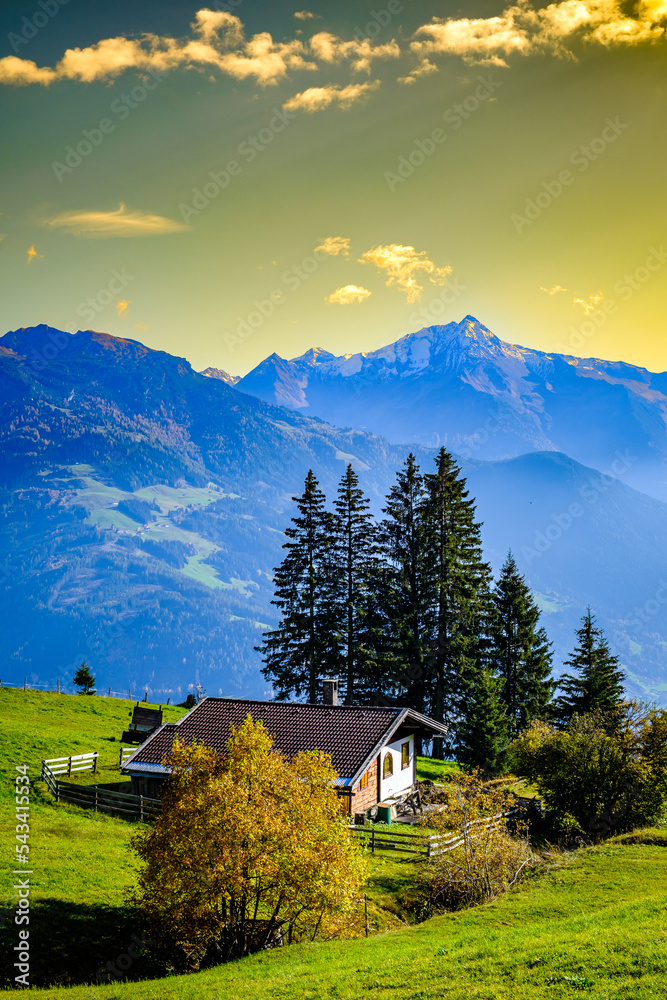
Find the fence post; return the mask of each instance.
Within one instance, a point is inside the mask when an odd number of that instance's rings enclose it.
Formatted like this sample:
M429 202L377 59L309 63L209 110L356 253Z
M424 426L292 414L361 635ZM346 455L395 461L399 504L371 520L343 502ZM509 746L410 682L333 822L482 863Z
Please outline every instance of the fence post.
M71 755L68 759L68 772L67 770L68 777L71 777L72 759Z
M364 894L364 900L365 922L365 935L367 939L369 935L368 909L368 898L366 894Z
M98 753L96 753L94 759L93 773L97 773L98 755Z
M142 822L144 819L143 797L141 794L140 797L140 818Z
M429 836L427 840L427 859L429 859L430 861L431 853L431 837Z
M98 812L98 789L96 785L95 788L95 794L94 807L96 812Z
M59 801L59 786L60 782L56 777L55 782L55 798L57 804Z

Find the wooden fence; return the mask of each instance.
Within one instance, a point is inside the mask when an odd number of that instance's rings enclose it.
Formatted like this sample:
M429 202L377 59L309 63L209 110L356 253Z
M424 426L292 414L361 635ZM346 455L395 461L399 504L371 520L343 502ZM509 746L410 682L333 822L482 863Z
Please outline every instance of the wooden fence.
M517 816L521 810L516 808L511 810L469 822L464 828L449 835L424 835L381 830L377 830L373 827L357 826L350 826L349 829L362 840L363 846L370 848L371 852L380 851L391 851L429 858L455 850L465 841L466 837L477 839L488 827Z
M52 775L56 776L62 774L67 774L68 778L74 772L87 770L91 770L95 773L97 772L98 756L97 752L74 755L68 757L56 758L42 761L42 767L47 766Z
M42 761L42 778L57 802L65 801L80 807L141 820L147 820L160 814L162 806L160 800L133 794L112 791L96 785L84 786L61 780L56 775L66 773L71 776L72 771L85 769L97 771L97 754L78 755L78 758L91 758L85 766L72 764L76 757ZM61 766L55 770L50 766L54 763ZM63 762L68 762L68 766L63 766Z

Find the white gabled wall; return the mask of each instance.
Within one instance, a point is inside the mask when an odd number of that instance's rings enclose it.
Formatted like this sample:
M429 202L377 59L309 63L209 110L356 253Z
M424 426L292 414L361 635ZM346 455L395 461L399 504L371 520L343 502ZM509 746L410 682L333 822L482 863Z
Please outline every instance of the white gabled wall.
M414 737L410 736L391 743L384 747L380 755L380 801L403 792L412 786L414 770ZM409 764L405 769L401 769L401 748L404 742L409 742L410 755ZM393 760L393 773L388 779L383 777L384 760L387 753L391 753Z

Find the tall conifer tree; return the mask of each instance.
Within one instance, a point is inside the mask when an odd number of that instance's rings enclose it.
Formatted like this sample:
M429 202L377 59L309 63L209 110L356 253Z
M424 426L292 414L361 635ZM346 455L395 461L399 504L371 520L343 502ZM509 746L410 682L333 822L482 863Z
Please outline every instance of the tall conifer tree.
M387 504L384 510L386 517L381 526L382 543L388 563L386 587L383 596L388 618L389 652L384 680L385 694L391 694L403 704L423 712L426 706L425 658L428 651L426 557L426 540L424 510L427 495L423 479L414 455L410 453L387 498Z
M429 605L427 616L429 648L426 677L429 688L430 715L449 725L454 745L457 725L465 708L467 695L478 671L486 666L487 642L491 611L490 585L491 573L483 558L479 523L475 522L475 505L466 488L466 482L452 456L443 447L437 456L435 473L424 476L428 497L424 509L425 528L427 537L426 573Z
M565 674L557 681L563 693L556 701L555 707L558 720L566 724L575 714L582 715L598 711L611 718L620 717L619 707L624 695L624 674L617 657L611 654L603 630L596 626L596 620L589 607L577 632L578 643L571 658L565 661L565 665L575 669L578 675Z
M493 594L495 612L491 632L492 643L490 657L493 666L503 680L502 696L512 737L527 727L532 718L546 718L555 684L551 677L552 667L550 645L544 628L539 627L539 610L523 576L519 572L511 552L509 552Z
M499 770L508 744L508 721L501 697L502 689L502 680L494 675L488 668L477 671L471 682L468 692L466 709L458 727L456 753L457 758L460 762L492 774Z
M337 668L337 644L331 631L329 602L330 598L333 518L324 509L325 498L311 469L306 476L304 494L296 500L298 513L292 520L293 526L286 529L285 558L275 572L275 596L272 603L279 608L282 618L277 628L265 634L263 643L258 649L265 661L264 676L276 686L278 699L307 694L309 702L317 702L317 678Z
M340 647L340 660L344 677L345 702L350 705L358 698L365 698L373 684L382 634L382 627L375 592L381 573L377 534L369 508L369 503L364 495L352 466L348 465L339 485L334 514L334 540L333 551L335 572L330 609L329 629L337 634Z

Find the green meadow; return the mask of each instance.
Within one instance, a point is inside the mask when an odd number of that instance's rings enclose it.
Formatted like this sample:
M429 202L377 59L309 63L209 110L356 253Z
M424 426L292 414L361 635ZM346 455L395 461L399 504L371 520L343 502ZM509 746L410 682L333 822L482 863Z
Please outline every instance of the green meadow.
M110 784L121 780L118 768L119 738L133 703L114 699L70 696L0 689L0 768L3 777L2 926L3 984L11 983L11 952L18 935L13 920L13 821L11 787L17 763L31 766L31 907L31 982L60 984L38 991L45 997L79 1000L187 1000L229 997L238 1000L305 1000L311 998L426 1000L443 997L452 1000L539 1000L583 995L601 1000L667 998L667 829L640 831L570 855L555 854L542 870L498 902L414 923L414 885L420 862L380 853L369 859L369 938L299 944L188 976L166 976L149 949L142 957L128 958L141 932L123 898L137 870L128 843L136 826L126 821L54 803L38 776L42 758L99 750L101 773L75 779ZM121 978L110 984L92 985L101 971L112 966ZM422 760L420 775L437 778L444 769L437 762ZM169 706L166 719L177 719L184 709Z

